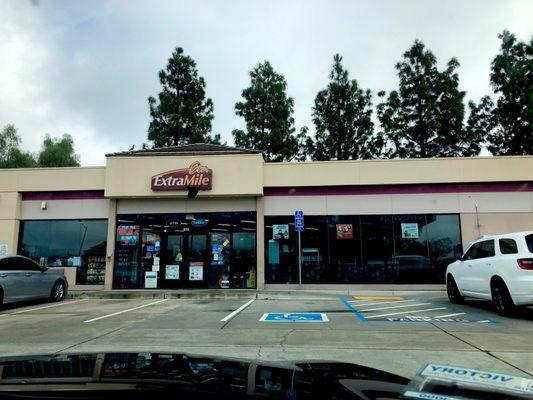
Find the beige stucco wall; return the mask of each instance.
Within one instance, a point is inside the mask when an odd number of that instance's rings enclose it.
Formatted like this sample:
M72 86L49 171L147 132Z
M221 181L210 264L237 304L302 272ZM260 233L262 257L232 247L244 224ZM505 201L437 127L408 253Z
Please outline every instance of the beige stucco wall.
M362 160L314 162L294 163L265 163L263 178L265 187L320 186L343 185L407 184L470 182L492 182L533 181L533 156L516 156L512 157L443 158L427 159Z
M533 213L533 192L484 192L482 193L444 193L422 194L394 194L372 195L329 195L307 196L268 196L264 198L265 215L292 215L295 209L303 210L306 215L361 215L384 214L410 214L433 213L467 213L476 212L489 213Z
M12 219L8 220L0 220L0 244L6 244L7 248L8 254L16 254L17 250L18 238L19 227L20 223L19 220Z
M260 154L234 154L236 155L184 156L148 156L126 157L111 157L107 158L105 196L110 197L187 197L187 191L161 191L155 192L151 190L151 177L156 174L177 169L189 167L191 163L198 161L213 170L212 190L199 192L198 197L220 197L257 196L263 194L263 161Z
M522 213L463 213L460 215L461 219L461 227L463 246L474 240L478 239L481 235L498 234L522 231L529 231L533 230L533 212L524 212Z
M21 204L21 195L17 192L0 192L0 244L7 245L7 250L9 254L16 253L18 240L19 223Z
M41 205L43 201L39 200L28 200L22 201L21 208L20 219L25 220L30 220L35 219L39 220L48 219L91 219L102 218L107 219L109 212L109 204L110 200L106 199L74 199L72 200L46 200L46 209L42 210Z
M0 192L0 220L14 219L18 219L20 216L20 207L21 195L17 192Z
M117 214L132 214L141 213L145 214L168 213L211 212L252 211L256 211L256 205L255 198L208 198L184 199L180 198L178 199L121 199L117 200Z
M71 167L67 168L38 168L16 169L0 169L0 192L58 191L100 190L103 190L105 185L105 167Z

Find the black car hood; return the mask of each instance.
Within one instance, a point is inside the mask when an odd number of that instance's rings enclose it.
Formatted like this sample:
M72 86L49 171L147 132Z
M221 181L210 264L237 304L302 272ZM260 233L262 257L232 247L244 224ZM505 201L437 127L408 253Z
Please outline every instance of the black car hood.
M253 398L314 399L341 398L353 399L398 398L409 379L383 371L355 364L323 361L263 362L232 358L201 356L179 353L136 353L99 353L46 355L0 358L0 398L69 398L116 398L127 393L128 398L152 398L157 393L157 398L164 398L166 394L180 393L181 398Z

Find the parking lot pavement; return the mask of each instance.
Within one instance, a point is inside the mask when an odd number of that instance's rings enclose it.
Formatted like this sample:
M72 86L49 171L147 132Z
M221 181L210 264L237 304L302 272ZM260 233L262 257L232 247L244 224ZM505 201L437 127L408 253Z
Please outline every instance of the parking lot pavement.
M382 369L409 377L415 374L424 362L435 362L494 370L522 375L533 374L533 340L533 309L524 309L515 319L496 316L486 302L468 302L464 305L450 305L443 293L412 293L404 295L380 295L354 296L328 295L260 300L251 295L249 299L79 299L56 303L36 303L5 307L0 312L0 355L8 355L65 352L122 351L182 352L273 360L302 359L322 359L352 362Z

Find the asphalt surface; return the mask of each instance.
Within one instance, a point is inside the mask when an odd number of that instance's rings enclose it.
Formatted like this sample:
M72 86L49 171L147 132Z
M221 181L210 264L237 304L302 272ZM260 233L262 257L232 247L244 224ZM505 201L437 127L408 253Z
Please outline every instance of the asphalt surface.
M493 312L488 302L471 301L459 306L449 304L443 292L423 293L412 292L407 294L362 296L330 294L289 296L275 299L256 299L254 294L248 299L72 299L59 303L29 303L5 306L0 311L0 356L50 353L138 351L147 352L174 352L268 360L333 360L357 363L412 378L425 363L431 362L477 368L523 376L533 375L533 309L526 308L513 318L500 317ZM320 315L288 315L292 313L312 313ZM324 318L322 322L308 320Z

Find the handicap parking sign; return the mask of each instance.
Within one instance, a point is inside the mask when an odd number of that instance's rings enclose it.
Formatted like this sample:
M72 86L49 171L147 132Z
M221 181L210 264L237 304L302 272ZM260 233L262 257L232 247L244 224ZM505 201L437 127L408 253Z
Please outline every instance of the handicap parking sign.
M265 313L260 319L260 321L267 322L328 322L329 320L325 313Z

